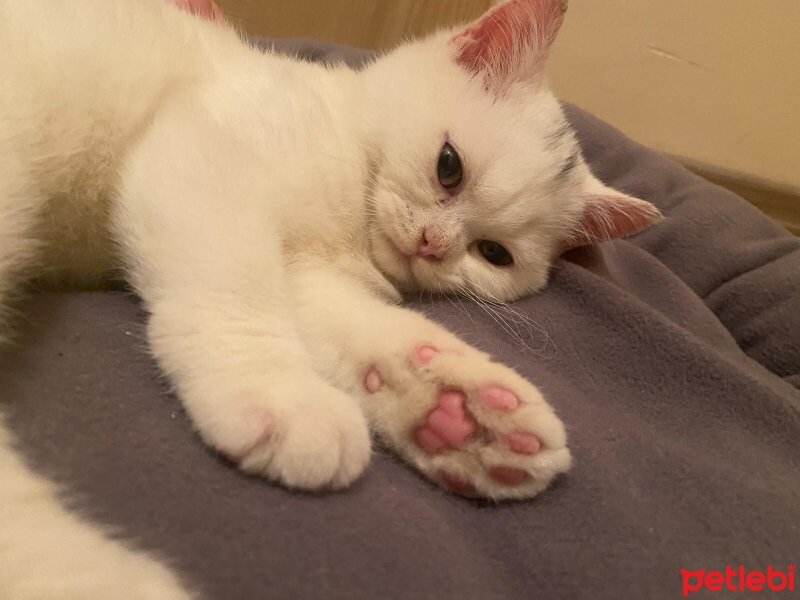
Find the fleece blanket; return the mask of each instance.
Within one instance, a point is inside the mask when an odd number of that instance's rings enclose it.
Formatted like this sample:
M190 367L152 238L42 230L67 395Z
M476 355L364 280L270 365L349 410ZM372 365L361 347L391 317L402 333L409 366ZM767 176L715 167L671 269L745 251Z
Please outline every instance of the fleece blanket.
M496 316L469 302L440 299L413 305L521 372L541 388L567 424L576 467L535 501L497 505L447 495L378 447L364 477L348 491L330 495L297 494L238 473L203 446L144 348L144 313L135 296L122 292L41 294L28 300L19 343L0 358L0 398L12 400L10 423L29 462L61 484L70 505L142 547L157 550L207 599L228 600L312 598L365 599L673 598L702 589L724 589L722 596L738 594L742 574L797 565L800 555L800 243L736 195L699 178L577 108L566 107L590 163L602 181L658 204L668 219L639 236L559 259L547 289ZM277 44L310 60L345 59L357 64L366 54L302 40ZM720 585L713 570L730 579Z

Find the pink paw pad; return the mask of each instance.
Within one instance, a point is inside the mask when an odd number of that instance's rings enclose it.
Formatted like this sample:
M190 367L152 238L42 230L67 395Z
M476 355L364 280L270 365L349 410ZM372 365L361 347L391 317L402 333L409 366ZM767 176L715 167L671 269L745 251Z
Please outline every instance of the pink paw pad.
M505 436L505 440L512 451L518 454L533 455L538 453L541 447L541 442L536 435L526 432L518 431L510 433Z
M446 471L440 471L439 476L443 484L450 490L455 493L462 495L470 495L475 493L476 489L472 483L458 476Z
M431 454L438 451L448 444L432 431L426 427L423 426L416 429L414 433L414 437L417 443L422 449Z
M438 352L437 349L429 345L422 345L417 348L416 351L417 358L424 364L428 363L433 357Z
M507 486L516 486L522 483L527 477L527 473L523 470L511 467L498 466L489 469L489 475L497 482Z
M371 393L376 393L382 387L383 381L382 377L378 370L372 367L368 372L364 380L364 387Z
M445 391L438 396L438 405L428 416L424 425L416 430L414 435L417 442L424 450L430 453L435 452L445 446L459 447L476 429L476 422L466 411L464 406L465 396L461 391Z
M480 390L479 398L484 407L490 410L503 411L511 411L516 409L519 405L519 400L516 395L509 390L498 386L489 386Z

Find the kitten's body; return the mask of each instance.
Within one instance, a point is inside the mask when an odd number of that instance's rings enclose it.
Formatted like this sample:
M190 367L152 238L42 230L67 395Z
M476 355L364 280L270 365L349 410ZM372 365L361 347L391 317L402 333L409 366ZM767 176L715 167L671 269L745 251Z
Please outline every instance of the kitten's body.
M534 386L417 314L394 306L404 288L459 289L505 300L540 288L553 255L580 235L603 237L635 229L656 213L599 185L588 173L557 104L534 71L527 82L508 65L480 80L485 56L475 66L455 64L459 48L447 33L402 49L359 74L343 67L326 68L250 49L231 30L196 19L159 0L0 0L0 293L0 300L26 279L95 285L115 270L124 272L151 312L148 335L153 353L173 384L203 439L247 470L299 489L341 488L361 474L370 456L369 428L427 476L463 493L503 498L530 498L570 465L563 427ZM26 469L0 434L0 503L6 516L0 532L0 594L5 598L181 598L185 594L175 580L149 559L119 547L60 507L50 486ZM562 2L513 0L504 9L534 14L547 35L514 46L514 69L537 69L563 14ZM449 139L467 150L464 187L451 198L435 180L437 150ZM517 260L504 271L485 263L471 242L484 234L505 234ZM620 225L615 212L586 210L603 194L625 204L630 225ZM413 254L421 231L424 244L436 241L436 260ZM483 24L461 34L476 40L467 50L482 51ZM522 51L542 54L524 61Z
M46 243L47 261L40 257L31 268L45 268L48 278L96 285L112 266L108 230L110 200L127 157L156 118L184 103L197 112L206 111L218 130L199 132L215 136L214 143L238 147L231 150L257 158L264 180L291 176L286 167L313 185L313 173L339 173L297 160L291 165L292 150L309 157L305 144L312 142L331 146L330 153L348 152L339 168L360 169L365 160L352 136L359 116L351 111L358 90L344 83L353 76L346 68L334 70L246 48L234 31L180 13L165 2L114 1L71 4L33 1L24 6L10 2L0 3L3 19L0 23L4 54L0 59L0 75L5 84L0 90L1 142L4 170L24 171L29 188L4 201L11 205L2 209L20 211L47 202L34 237ZM312 236L351 221L296 208L296 198L275 197L269 209L281 212L269 220L286 224L287 231L309 219L319 218ZM339 183L358 181L359 174L343 173ZM341 196L321 195L319 208ZM356 188L352 197L363 204L363 194ZM19 164L5 164L9 157L17 158ZM20 177L4 177L4 181L19 181ZM309 155L319 161L322 151Z

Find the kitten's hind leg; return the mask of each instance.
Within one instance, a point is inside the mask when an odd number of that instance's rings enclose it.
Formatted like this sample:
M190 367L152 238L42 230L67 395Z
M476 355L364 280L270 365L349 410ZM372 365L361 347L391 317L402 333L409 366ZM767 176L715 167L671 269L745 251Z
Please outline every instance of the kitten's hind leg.
M168 569L143 553L130 550L87 522L66 510L60 502L55 486L29 469L13 446L11 436L0 413L0 597L4 600L80 600L92 598L112 598L122 600L188 600L191 596ZM35 259L38 243L33 233L41 204L32 185L24 178L24 169L14 163L15 155L0 145L0 346L9 339L8 298L14 287L21 284ZM14 398L2 397L0 401L0 411L13 408Z
M0 416L0 503L2 518L0 530L0 597L6 600L80 600L94 598L129 600L188 600L191 596L169 570L144 553L129 550L77 516L66 511L60 503L54 486L30 470L12 448L9 435Z
M44 199L35 193L34 187L25 174L25 169L10 150L0 143L0 346L10 338L9 321L9 299L15 287L20 285L25 277L25 272L33 263L39 244L34 235L36 221Z
M295 329L292 305L286 293L280 245L264 195L269 183L252 172L264 169L263 160L242 155L241 148L225 148L226 137L218 132L211 141L202 139L203 122L170 137L179 125L144 143L131 162L115 219L116 236L126 248L131 282L144 299L151 314L148 329L149 344L160 366L169 377L202 438L248 472L262 475L291 487L305 489L340 488L352 482L365 469L371 450L366 422L355 400L318 377Z

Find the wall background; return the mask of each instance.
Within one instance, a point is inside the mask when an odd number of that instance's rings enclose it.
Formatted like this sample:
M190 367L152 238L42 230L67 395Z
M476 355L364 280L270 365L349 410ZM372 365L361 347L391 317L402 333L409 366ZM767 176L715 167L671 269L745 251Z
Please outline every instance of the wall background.
M800 235L800 34L800 0L571 0L565 24L549 65L551 81L558 95L591 111L639 141L672 156L703 175L741 194ZM408 36L424 34L441 26L475 18L490 6L490 0L217 0L231 19L253 34L280 37L312 37L374 49L386 49Z
M645 144L677 158L692 169L739 192L800 235L800 29L800 0L791 0L572 0L565 25L549 65L552 83L559 96L583 106Z
M491 4L490 0L216 0L230 18L239 23L251 34L281 37L312 37L371 49L386 49L401 41L404 37L423 34L442 26L474 18L483 13Z

